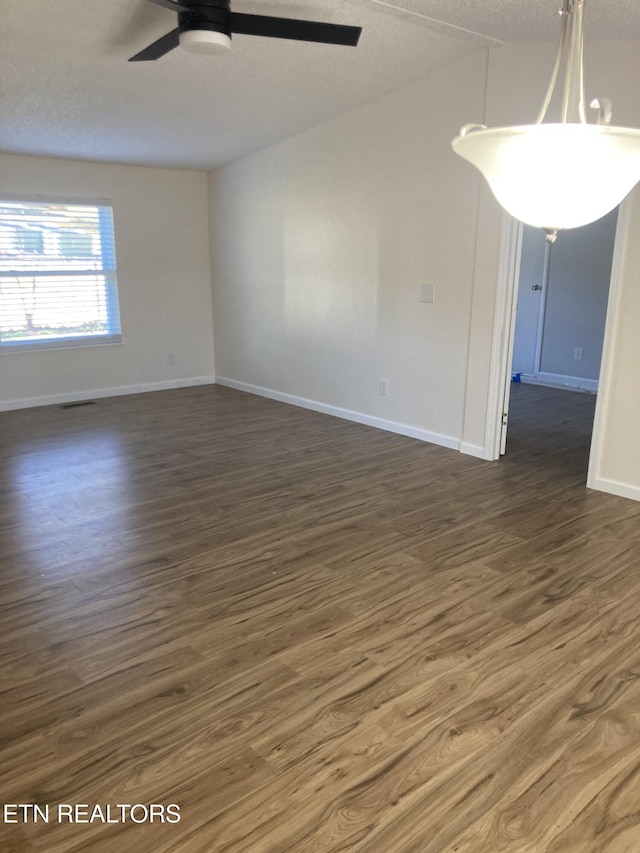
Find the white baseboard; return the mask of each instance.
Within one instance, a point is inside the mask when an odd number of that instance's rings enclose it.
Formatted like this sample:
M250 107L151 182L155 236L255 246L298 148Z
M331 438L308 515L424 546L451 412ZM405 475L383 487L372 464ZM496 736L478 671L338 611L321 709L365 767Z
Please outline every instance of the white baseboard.
M488 461L492 461L485 447L476 445L466 442L461 442L459 449L461 453Z
M19 409L76 402L90 399L133 394L210 384L215 384L215 377L211 376L182 379L161 381L134 385L95 389L36 397L17 399L5 401L0 401L0 411L7 411Z
M540 372L536 376L522 373L520 381L525 384L541 385L547 387L560 388L568 390L573 390L591 393L598 393L598 380L584 378L545 372Z
M460 450L460 441L451 437L418 428L405 424L390 421L351 410L330 405L267 388L233 380L226 377L216 377L215 383L248 393L269 398L281 402L341 418L347 420L445 447L456 450Z
M640 501L640 487L631 485L617 481L611 480L604 478L596 477L588 482L589 488L595 489L621 497L637 501Z

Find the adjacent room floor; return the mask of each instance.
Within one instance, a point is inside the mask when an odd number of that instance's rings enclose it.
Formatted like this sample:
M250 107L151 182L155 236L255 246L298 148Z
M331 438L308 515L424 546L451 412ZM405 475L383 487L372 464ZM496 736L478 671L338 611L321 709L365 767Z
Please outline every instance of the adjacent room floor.
M594 397L523 386L514 390L508 455L492 464L445 449L216 386L99 400L93 405L18 411L0 415L0 708L0 798L4 804L38 804L49 820L26 818L0 826L2 851L181 853L334 853L441 853L629 853L640 849L640 649L637 624L640 607L640 504L584 488ZM57 820L59 804L113 809L125 822ZM130 819L171 803L181 807L177 823Z
M535 468L539 477L541 469L550 483L561 478L567 483L571 480L577 485L586 483L596 400L595 395L574 391L521 383L511 383L506 455L501 464L517 468L520 476L525 476Z

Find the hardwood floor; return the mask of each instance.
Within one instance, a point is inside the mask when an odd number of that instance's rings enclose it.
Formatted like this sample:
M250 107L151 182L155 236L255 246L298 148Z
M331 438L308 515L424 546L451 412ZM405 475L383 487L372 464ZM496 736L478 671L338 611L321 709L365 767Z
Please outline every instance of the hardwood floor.
M491 464L438 447L215 386L100 400L95 405L18 411L0 415L0 708L0 802L39 805L49 822L10 809L0 827L0 850L89 853L286 853L637 853L640 849L640 573L640 504L584 489L594 398L516 384L507 457ZM58 821L58 804L97 806L142 804L121 823ZM143 820L150 805L180 805L179 823ZM530 425L539 420L542 442Z

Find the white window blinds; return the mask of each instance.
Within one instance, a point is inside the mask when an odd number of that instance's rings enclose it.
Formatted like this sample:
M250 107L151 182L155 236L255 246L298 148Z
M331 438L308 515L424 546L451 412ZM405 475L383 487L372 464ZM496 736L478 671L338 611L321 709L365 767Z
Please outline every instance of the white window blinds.
M51 201L0 199L0 348L15 350L121 341L112 206L108 203L67 203Z

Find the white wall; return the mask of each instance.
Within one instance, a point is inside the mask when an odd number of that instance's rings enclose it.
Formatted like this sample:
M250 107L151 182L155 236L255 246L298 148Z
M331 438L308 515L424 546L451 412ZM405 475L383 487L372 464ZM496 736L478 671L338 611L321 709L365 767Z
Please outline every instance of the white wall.
M589 484L594 487L640 501L640 239L640 185L623 204L620 210L621 225L614 258L614 275L619 278L620 286L612 294L605 338L604 366L599 397L597 402L595 438L590 468Z
M217 375L224 381L299 402L310 400L338 413L347 410L379 425L410 426L414 434L458 444L462 430L480 178L451 152L450 141L462 124L482 111L486 54L481 52L409 88L215 172L211 180L212 252ZM435 304L420 303L420 284L428 282L436 284ZM389 380L388 397L379 395L379 378Z
M80 398L84 396L175 386L210 380L214 374L210 274L208 248L209 235L206 173L153 169L0 154L0 192L110 198L113 202L123 344L115 345L52 349L28 353L1 353L0 358L0 409ZM168 353L174 353L175 365L168 364Z

